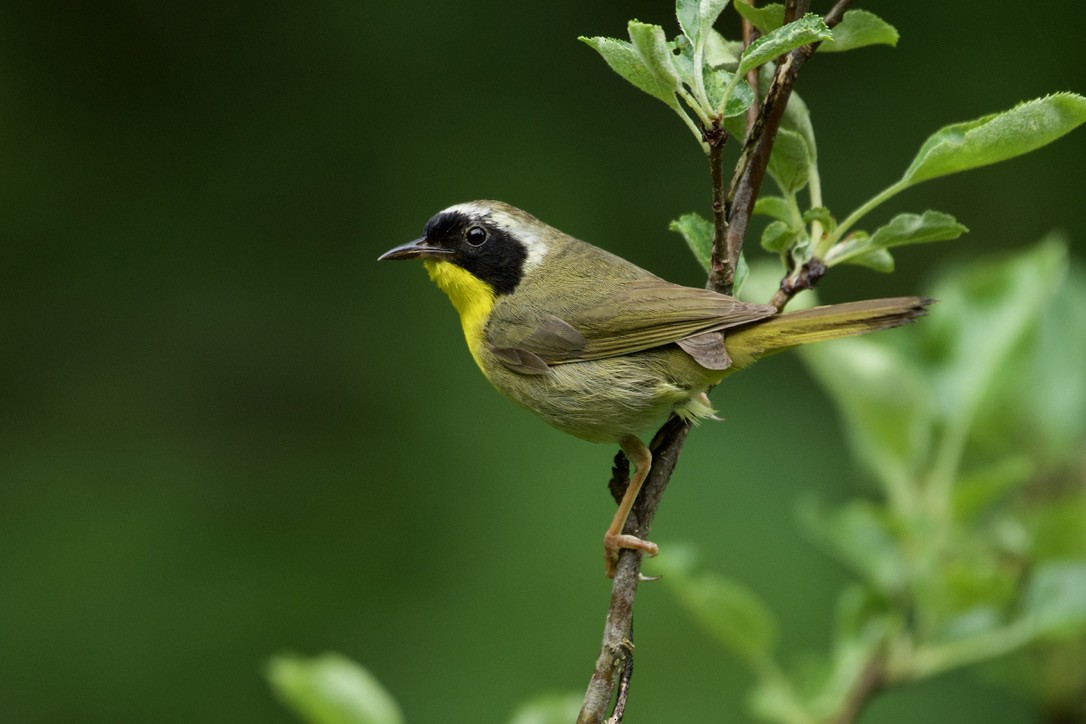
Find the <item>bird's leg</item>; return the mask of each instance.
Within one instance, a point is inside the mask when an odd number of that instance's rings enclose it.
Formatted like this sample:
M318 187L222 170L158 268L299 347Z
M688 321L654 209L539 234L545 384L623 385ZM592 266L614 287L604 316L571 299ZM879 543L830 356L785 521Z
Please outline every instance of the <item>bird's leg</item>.
M604 535L605 563L607 577L614 578L620 549L625 548L640 550L651 556L656 556L660 550L656 544L622 532L633 504L651 467L652 457L649 448L635 436L629 435L619 440L619 445L627 457L635 466L635 471L623 496L610 526Z

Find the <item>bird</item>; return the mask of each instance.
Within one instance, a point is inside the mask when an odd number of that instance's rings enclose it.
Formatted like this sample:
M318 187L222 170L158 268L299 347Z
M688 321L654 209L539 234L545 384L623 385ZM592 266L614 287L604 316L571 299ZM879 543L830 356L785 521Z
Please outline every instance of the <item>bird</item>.
M773 305L750 303L714 291L671 283L608 251L568 235L520 209L500 201L480 200L450 206L429 218L421 237L391 249L378 257L383 260L421 260L431 280L448 296L457 312L471 356L489 382L508 399L566 433L591 442L617 444L636 469L604 536L605 573L613 579L620 550L628 547L653 557L660 551L656 544L621 531L652 464L652 454L640 436L653 424L673 413L690 423L715 416L707 391L733 372L745 369L760 358L804 344L896 327L923 315L931 299L910 296L852 302L781 313Z

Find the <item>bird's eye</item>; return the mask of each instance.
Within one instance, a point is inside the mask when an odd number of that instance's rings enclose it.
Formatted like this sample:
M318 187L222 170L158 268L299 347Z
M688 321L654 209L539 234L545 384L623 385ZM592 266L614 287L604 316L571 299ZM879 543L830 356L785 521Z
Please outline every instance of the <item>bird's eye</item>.
M482 226L471 226L466 233L466 239L468 243L474 246L478 246L484 243L487 238L487 232Z

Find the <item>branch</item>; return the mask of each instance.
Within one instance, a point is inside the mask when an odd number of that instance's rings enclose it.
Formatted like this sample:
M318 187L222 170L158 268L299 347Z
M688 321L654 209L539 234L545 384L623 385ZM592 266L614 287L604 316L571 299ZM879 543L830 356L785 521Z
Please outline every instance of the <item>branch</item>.
M621 674L629 665L631 672L633 651L632 634L633 605L640 576L642 552L623 548L619 555L601 649L577 722L581 724L597 724L606 718L612 695ZM673 415L659 430L650 445L653 455L653 465L632 509L623 532L646 538L690 428L688 424ZM629 465L621 451L617 456L612 491L618 499L627 484ZM623 713L616 707L616 718Z
M780 61L772 83L755 121L748 131L745 145L726 194L723 182L722 154L727 135L720 122L702 132L710 148L710 170L713 182L714 235L709 286L719 292L730 293L745 232L768 164L773 142L794 83L802 67L817 47L812 45L793 50ZM621 722L631 675L633 650L632 633L633 607L640 576L642 552L625 549L620 552L600 652L577 720L578 724L597 724L604 721L614 692L622 679L619 699L610 722ZM648 476L635 502L623 532L646 540L657 511L690 429L689 424L672 415L657 432L651 444L653 463ZM615 474L611 485L612 493L618 501L628 482L629 465L621 451L616 457ZM808 11L809 0L788 0L785 17L799 17ZM825 19L828 25L836 25L852 0L840 0Z

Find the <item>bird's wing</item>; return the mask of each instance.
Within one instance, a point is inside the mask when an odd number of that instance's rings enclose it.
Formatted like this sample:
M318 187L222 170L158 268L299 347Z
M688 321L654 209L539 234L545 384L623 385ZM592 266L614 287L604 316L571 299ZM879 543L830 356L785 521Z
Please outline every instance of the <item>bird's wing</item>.
M727 368L728 362L720 335L705 335L773 315L777 311L772 306L746 303L711 291L672 284L654 276L623 281L612 291L602 294L586 290L583 295L567 295L551 314L507 314L503 324L487 326L505 331L499 336L488 334L489 342L500 358L525 358L551 365L613 357L689 340L679 345L705 366L715 369Z

